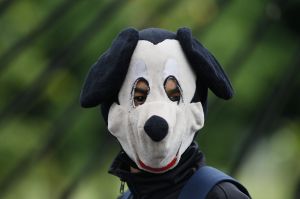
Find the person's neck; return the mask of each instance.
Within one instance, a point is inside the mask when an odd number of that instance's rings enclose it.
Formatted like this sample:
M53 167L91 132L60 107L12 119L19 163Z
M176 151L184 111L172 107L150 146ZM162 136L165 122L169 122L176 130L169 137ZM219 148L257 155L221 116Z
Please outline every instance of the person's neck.
M181 157L181 159L177 166L173 169L167 172L160 174L149 173L144 171L139 170L135 163L128 157L124 151L121 151L113 163L109 171L112 174L118 176L121 180L126 182L130 190L137 199L142 198L166 198L176 198L179 194L181 189L189 178L195 171L199 167L205 164L204 158L203 154L199 150L198 146L194 141L189 148L185 152Z
M140 173L142 171L131 166L130 167L130 172L133 173Z

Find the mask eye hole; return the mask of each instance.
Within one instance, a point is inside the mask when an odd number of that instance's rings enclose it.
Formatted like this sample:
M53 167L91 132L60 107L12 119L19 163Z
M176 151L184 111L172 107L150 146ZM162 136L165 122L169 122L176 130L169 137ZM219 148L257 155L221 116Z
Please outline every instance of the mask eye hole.
M150 90L148 82L144 78L140 78L138 79L137 79L133 88L133 103L135 107L141 105L146 101L148 94Z
M177 102L178 105L181 99L181 89L177 80L174 76L170 76L166 78L164 85L165 91L169 99L174 102Z

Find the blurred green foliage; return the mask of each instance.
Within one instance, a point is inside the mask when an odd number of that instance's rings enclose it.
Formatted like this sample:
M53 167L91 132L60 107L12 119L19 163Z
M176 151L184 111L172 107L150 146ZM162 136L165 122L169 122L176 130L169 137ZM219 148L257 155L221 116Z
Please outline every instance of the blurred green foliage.
M222 101L210 94L209 99L209 109L204 130L200 131L197 138L209 164L230 172L245 184L254 198L293 199L299 198L300 188L300 129L299 110L300 68L299 17L300 2L295 0L255 0L251 1L207 0L139 0L102 0L74 1L0 0L0 198L12 199L19 198L72 198L76 199L89 198L117 198L120 183L118 179L107 174L108 167L119 150L116 140L107 132L98 108L87 110L80 108L78 99L81 87L88 69L109 46L118 32L125 27L131 26L141 29L147 27L158 27L175 31L180 27L186 26L191 28L194 34L218 59L230 76L236 93L232 101Z

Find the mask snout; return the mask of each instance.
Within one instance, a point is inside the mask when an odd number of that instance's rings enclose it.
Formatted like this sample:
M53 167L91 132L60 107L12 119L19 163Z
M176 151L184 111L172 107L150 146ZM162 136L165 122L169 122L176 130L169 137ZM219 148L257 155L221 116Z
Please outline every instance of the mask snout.
M149 137L155 142L159 142L164 139L167 135L168 134L169 126L166 120L163 118L159 116L155 115L153 115L146 121L144 126L144 130Z

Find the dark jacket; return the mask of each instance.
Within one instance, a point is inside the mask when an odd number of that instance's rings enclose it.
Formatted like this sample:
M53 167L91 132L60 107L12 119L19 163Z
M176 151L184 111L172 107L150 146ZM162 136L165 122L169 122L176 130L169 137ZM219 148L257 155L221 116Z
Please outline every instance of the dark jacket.
M205 165L204 154L200 151L199 151L197 143L192 143L191 145L182 156L180 161L178 165L173 169L165 173L161 174L155 174L142 171L139 173L130 173L130 167L137 168L136 164L127 156L125 152L121 151L113 163L109 171L110 173L119 177L122 181L126 182L130 190L134 196L132 199L177 199L179 195L181 190L185 184L188 180L198 168ZM207 195L206 199L249 199L249 197L243 193L234 185L229 182L223 182L216 185Z

